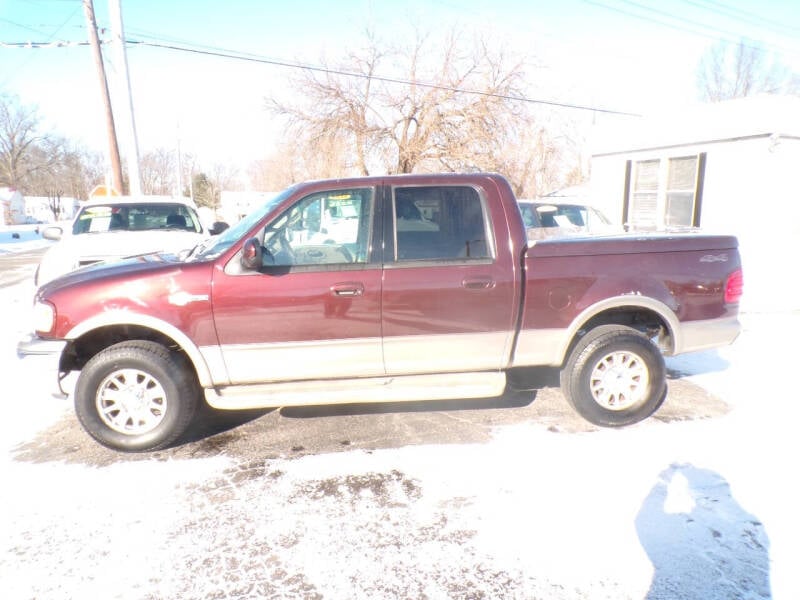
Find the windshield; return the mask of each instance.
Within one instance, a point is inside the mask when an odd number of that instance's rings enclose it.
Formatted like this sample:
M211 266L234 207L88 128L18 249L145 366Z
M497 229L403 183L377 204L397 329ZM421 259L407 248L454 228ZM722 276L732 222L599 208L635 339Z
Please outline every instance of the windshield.
M118 231L180 230L196 233L202 233L202 227L195 210L189 206L178 203L142 203L115 204L95 205L83 207L73 224L72 235Z
M286 198L290 195L294 188L288 189L269 200L253 211L240 221L216 237L212 238L192 252L192 258L215 258L227 250Z

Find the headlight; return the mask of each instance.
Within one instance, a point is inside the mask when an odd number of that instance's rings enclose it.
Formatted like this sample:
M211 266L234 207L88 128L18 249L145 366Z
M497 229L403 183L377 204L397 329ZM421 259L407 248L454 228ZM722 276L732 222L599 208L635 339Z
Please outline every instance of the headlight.
M36 332L48 333L53 330L55 323L55 308L50 303L44 302L35 302L33 309L33 327Z

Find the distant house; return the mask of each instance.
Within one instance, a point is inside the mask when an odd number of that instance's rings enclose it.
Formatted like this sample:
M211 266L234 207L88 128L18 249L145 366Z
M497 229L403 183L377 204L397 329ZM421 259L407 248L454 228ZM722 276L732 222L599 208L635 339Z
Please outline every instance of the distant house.
M25 200L22 194L13 188L3 187L0 190L0 224L8 225L20 223L24 222L24 204Z
M62 197L54 201L58 210L58 215L54 215L50 197L29 196L25 198L24 207L24 212L28 221L47 223L59 220L70 220L75 214L79 205L78 201L74 198L70 197Z
M0 188L0 224L10 225L54 222L56 218L51 207L51 199L47 197L23 196L19 191L8 188ZM78 203L73 197L61 197L58 203L59 213L57 218L61 220L71 219L75 214Z
M220 206L217 212L219 213L223 220L232 225L240 220L255 208L259 206L279 193L277 192L230 191L222 191L221 195Z
M640 119L603 130L594 143L591 159L591 190L595 205L616 222L643 228L695 226L709 231L733 233L739 237L745 268L745 301L751 309L800 308L800 288L797 277L785 270L787 258L797 256L800 235L800 97L758 96L698 107L659 118Z

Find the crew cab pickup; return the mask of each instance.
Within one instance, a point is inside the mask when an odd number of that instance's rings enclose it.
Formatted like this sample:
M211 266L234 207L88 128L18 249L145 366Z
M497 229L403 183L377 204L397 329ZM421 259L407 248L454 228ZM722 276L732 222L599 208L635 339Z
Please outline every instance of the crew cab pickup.
M536 365L561 368L561 386L567 401L587 420L601 426L622 426L642 420L658 409L666 395L664 356L730 344L739 333L738 305L742 290L742 274L736 237L697 234L628 234L529 241L510 183L495 173L391 176L308 182L289 187L227 231L182 255L154 254L83 268L47 283L37 290L34 306L35 333L18 344L18 354L49 356L63 392L72 395L77 415L85 430L101 444L127 452L159 449L174 443L189 424L201 400L220 410L315 404L485 398L501 395L519 371Z

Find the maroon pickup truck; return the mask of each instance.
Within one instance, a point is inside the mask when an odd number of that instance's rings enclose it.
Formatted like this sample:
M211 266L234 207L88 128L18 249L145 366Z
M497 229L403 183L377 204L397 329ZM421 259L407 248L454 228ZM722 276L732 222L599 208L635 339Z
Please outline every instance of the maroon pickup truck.
M297 405L493 397L502 394L515 372L537 365L561 368L561 386L568 402L586 419L600 426L621 426L639 421L655 412L667 395L663 354L670 355L732 343L739 331L738 304L742 291L742 271L735 237L696 234L621 235L529 241L514 194L505 178L492 174L372 177L303 183L287 189L224 233L180 256L155 254L84 268L43 285L35 295L35 333L18 345L19 355L49 355L63 392L73 395L78 418L87 432L103 445L126 451L154 450L172 444L187 427L201 398L219 410Z

